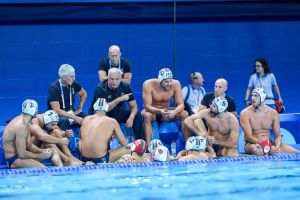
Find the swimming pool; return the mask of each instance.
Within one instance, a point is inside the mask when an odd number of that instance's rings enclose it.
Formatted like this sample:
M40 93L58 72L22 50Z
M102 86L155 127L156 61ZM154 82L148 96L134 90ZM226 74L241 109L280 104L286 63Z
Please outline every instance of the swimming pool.
M286 198L290 199L299 198L300 192L300 161L292 161L276 160L252 160L240 162L214 162L208 163L198 162L175 163L170 165L134 167L134 165L127 167L115 167L109 168L103 167L93 168L82 170L77 170L73 167L63 172L56 168L55 172L45 173L40 171L39 175L33 175L32 171L28 171L30 175L22 174L10 174L2 173L0 180L0 198L17 199L117 199L217 199L275 199L281 199Z

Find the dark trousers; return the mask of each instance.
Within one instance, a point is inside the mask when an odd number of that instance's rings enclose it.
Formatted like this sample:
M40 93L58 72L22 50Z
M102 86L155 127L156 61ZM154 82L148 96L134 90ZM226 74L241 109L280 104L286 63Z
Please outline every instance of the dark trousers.
M67 118L63 116L59 116L59 118L58 127L63 130L70 129L74 127L80 127L80 125L79 124L75 122L71 124L70 123L69 118ZM75 116L81 117L83 118L87 116L87 114L83 112L80 113Z
M141 115L138 111L134 119L132 128L134 133L135 139L141 139L146 140L143 124L143 120ZM119 124L120 123L126 123L126 122L130 115L130 111L128 110L121 110L118 113L112 116L108 114L108 116L113 118L117 120Z

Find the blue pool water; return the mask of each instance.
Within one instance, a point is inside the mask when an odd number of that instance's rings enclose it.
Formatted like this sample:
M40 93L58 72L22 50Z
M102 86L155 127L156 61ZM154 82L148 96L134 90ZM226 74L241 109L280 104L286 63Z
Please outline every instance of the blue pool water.
M89 171L85 170L52 174L46 173L39 175L12 175L0 177L0 198L15 199L146 199L228 199L232 200L237 199L241 199L245 200L250 199L298 199L300 195L300 161L250 161L247 162L209 163L191 164L172 166L119 168L91 170Z

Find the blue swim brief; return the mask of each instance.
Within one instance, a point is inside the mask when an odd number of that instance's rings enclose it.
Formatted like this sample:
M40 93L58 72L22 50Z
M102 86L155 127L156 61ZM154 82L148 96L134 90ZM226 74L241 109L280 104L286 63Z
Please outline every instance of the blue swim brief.
M11 166L15 161L16 160L18 159L18 156L16 155L8 159L6 159L7 165L10 169L11 167Z
M95 164L102 163L108 163L109 161L109 152L106 152L108 153L104 156L100 158L91 158L85 157L81 155L81 158L83 162L91 161L95 163Z

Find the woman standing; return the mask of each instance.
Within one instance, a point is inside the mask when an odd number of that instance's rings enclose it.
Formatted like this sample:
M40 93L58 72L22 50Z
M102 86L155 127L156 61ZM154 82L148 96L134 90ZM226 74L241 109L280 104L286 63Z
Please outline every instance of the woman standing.
M249 98L250 93L251 94L252 89L258 88L262 88L265 90L266 94L266 98L265 103L273 108L275 108L274 103L274 96L272 90L272 86L278 98L278 101L282 104L283 102L280 93L279 88L277 84L276 79L274 75L271 71L268 63L266 59L262 58L258 58L255 62L255 67L251 76L250 77L248 87L246 92L245 99L246 106L250 105L252 103L248 100Z

